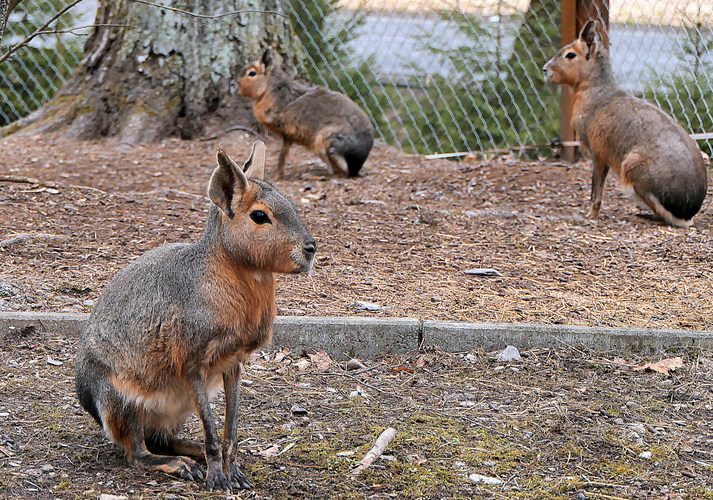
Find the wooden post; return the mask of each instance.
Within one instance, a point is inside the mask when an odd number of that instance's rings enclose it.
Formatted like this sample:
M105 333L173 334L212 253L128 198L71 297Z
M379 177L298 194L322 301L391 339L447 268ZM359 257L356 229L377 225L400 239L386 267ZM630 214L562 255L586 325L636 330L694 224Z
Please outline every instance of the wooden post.
M591 19L598 20L604 28L602 35L604 46L609 47L609 0L562 0L562 13L561 30L562 46L569 44L576 39L585 23ZM573 99L571 90L563 85L561 95L560 138L562 142L575 140L575 133L571 124ZM562 150L562 160L569 162L574 162L576 154L576 146L564 146Z

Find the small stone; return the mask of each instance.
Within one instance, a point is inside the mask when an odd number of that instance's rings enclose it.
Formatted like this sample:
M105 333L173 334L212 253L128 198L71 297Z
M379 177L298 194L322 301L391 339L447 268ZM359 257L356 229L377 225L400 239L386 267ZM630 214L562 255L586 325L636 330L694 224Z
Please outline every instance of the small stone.
M491 485L498 485L503 484L503 481L498 478L485 476L478 474L470 474L468 477L472 482L477 483L481 483Z
M638 403L631 401L627 402L626 401L626 406L630 409L637 409L641 408L641 407Z
M499 361L509 362L514 361L518 361L522 359L519 350L514 346L508 346L495 357Z
M381 455L380 459L383 460L391 462L396 462L396 457L395 457L392 455Z
M18 294L13 288L18 288L17 286L9 282L0 281L0 297L12 297Z
M128 500L128 496L122 496L110 494L101 494L99 498L99 500Z
M95 304L95 300L89 299L88 299L84 301L83 300L82 305L89 307L94 306Z
M624 425L625 422L624 421L622 418L617 418L613 420L613 423L616 425Z
M470 353L464 357L465 362L466 361L472 363L476 363L477 361L477 357Z
M293 415L306 415L308 412L308 410L298 405L294 405L291 407L291 411Z
M346 367L347 370L354 370L365 369L366 367L362 361L358 359L354 358L348 361Z
M633 423L628 426L631 431L638 434L642 436L646 434L647 430L645 425L641 423Z
M61 361L55 360L52 358L48 356L47 359L47 364L51 365L52 366L62 366L63 364Z
M51 472L55 470L53 466L49 464L41 466L41 471L44 472Z
M647 460L652 458L652 452L648 451L646 451L639 454L639 458L646 459L648 459Z
M281 426L281 430L284 432L292 432L297 423L294 422L288 422L290 423L286 423Z
M373 303L364 301L356 301L353 306L357 308L358 309L363 309L369 311L378 311L382 310L382 306L378 304Z
M476 269L471 269L464 271L463 270L464 274L483 277L500 276L504 276L499 271L495 269L485 268L474 268Z
M352 456L356 453L353 451L344 451L336 453L336 456L341 457L347 457Z

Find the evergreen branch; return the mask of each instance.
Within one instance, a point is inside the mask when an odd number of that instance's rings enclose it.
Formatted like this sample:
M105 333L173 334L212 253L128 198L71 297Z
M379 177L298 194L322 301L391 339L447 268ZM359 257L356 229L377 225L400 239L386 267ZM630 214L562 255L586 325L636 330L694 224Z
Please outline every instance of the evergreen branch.
M73 2L63 8L42 26L23 40L11 48L4 54L0 58L0 65L15 52L29 43L33 39L48 28L49 26L67 12L78 4L84 0L74 0Z

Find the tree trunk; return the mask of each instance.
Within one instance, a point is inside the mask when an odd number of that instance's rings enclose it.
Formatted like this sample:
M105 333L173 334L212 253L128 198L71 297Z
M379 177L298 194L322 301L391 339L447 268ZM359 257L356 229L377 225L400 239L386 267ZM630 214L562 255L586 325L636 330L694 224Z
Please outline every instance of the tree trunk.
M12 11L22 0L0 0L0 47L2 47L2 37L3 37L9 15Z
M149 143L167 136L178 136L188 139L201 135L209 123L231 124L241 112L245 113L249 106L236 94L235 85L239 70L250 60L259 56L262 48L269 45L284 55L296 54L287 17L283 17L280 0L164 0L161 5L206 16L215 16L239 10L263 11L232 14L212 19L202 18L129 0L102 0L96 18L97 27L85 46L85 56L78 70L52 101L31 115L6 127L0 133L4 135L20 130L34 133L59 130L68 138L87 139L110 135L129 143Z

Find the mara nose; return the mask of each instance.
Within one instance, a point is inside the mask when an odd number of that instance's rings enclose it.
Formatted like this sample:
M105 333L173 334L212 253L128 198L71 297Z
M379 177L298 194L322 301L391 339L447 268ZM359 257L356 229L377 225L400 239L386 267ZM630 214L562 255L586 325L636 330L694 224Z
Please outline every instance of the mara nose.
M316 247L316 242L314 240L310 239L311 240L306 240L303 244L303 251L306 256L312 256L316 253L317 245Z

